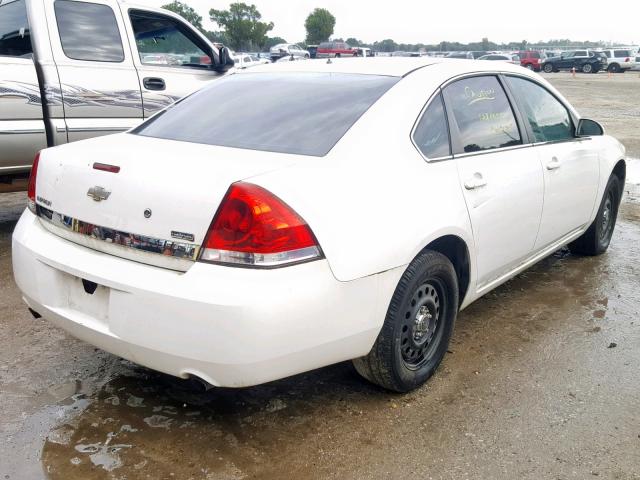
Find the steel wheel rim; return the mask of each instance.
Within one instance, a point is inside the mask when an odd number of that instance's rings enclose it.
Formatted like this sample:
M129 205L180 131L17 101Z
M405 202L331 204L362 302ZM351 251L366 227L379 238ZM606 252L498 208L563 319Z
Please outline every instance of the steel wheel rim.
M601 224L600 239L605 241L611 233L612 228L613 224L614 212L613 207L614 203L613 198L613 193L609 191L606 198L602 216Z
M420 285L414 292L403 312L403 321L400 336L400 347L402 359L406 367L411 370L416 370L420 368L430 360L442 334L443 318L446 312L446 291L441 281L437 279L429 279Z

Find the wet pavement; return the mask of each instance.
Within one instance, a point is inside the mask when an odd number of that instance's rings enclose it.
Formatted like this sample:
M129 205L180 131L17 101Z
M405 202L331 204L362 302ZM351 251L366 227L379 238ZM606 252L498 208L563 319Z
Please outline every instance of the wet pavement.
M460 314L449 352L436 375L421 389L406 395L391 394L365 383L347 362L261 386L239 390L217 389L206 391L196 383L180 380L139 367L76 340L42 320L32 318L21 301L11 275L10 234L25 203L25 194L6 194L0 198L0 470L0 479L107 479L378 478L475 478L640 479L640 161L631 161L624 202L609 252L597 258L581 258L562 250L471 305ZM596 119L582 98L570 98L582 112ZM640 149L632 145L628 153L640 158ZM632 120L638 132L640 114Z

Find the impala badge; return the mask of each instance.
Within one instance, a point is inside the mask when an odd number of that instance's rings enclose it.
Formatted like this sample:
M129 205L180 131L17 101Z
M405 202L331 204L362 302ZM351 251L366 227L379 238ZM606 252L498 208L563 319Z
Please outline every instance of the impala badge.
M87 193L87 196L91 197L94 201L99 202L103 200L107 200L111 193L100 186L96 186L90 188Z

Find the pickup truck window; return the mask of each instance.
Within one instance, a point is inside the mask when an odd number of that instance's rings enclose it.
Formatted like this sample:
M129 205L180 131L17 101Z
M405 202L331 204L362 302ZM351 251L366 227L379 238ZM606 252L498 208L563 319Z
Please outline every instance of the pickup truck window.
M62 48L66 56L76 60L110 62L124 62L124 54L120 34L114 13L110 6L83 2L66 0L56 0L54 4L56 17Z
M0 56L5 56L24 57L32 54L32 49L30 37L30 33L25 4L25 0L18 0L13 2L4 4L0 6Z
M208 66L212 63L209 54L204 51L204 45L198 45L198 40L191 30L180 21L164 15L136 10L131 10L130 16L141 63L153 65L199 67Z
M325 156L359 118L389 89L398 82L399 78L384 76L332 73L245 73L231 75L221 79L185 98L139 126L132 133L145 136L197 143L255 150L317 156Z

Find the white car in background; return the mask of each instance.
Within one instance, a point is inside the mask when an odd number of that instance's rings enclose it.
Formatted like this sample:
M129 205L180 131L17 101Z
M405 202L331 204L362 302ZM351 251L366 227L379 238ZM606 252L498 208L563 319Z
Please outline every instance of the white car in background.
M234 61L234 67L238 69L244 69L254 67L260 65L267 64L271 63L266 59L259 58L253 55L245 53L236 53L232 57Z
M13 232L14 277L30 310L83 340L136 363L180 377L198 377L213 385L231 387L254 385L350 359L365 378L392 391L409 391L429 379L445 355L458 311L567 243L574 253L596 255L605 252L611 239L625 179L625 148L592 120L583 119L549 83L527 69L501 62L378 57L369 59L336 59L331 62L284 62L232 74L179 101L131 131L43 150L35 160L28 190L29 204Z
M295 44L285 44L276 45L270 48L270 57L272 61L276 61L286 56L289 57L310 59L310 55L309 51L300 47L299 45Z
M607 71L614 73L623 73L635 67L636 63L636 51L632 48L613 48L598 50L604 53L608 60L608 64Z
M509 63L516 65L520 65L520 57L516 54L503 54L493 53L491 54L484 55L476 59L478 60L501 61Z

